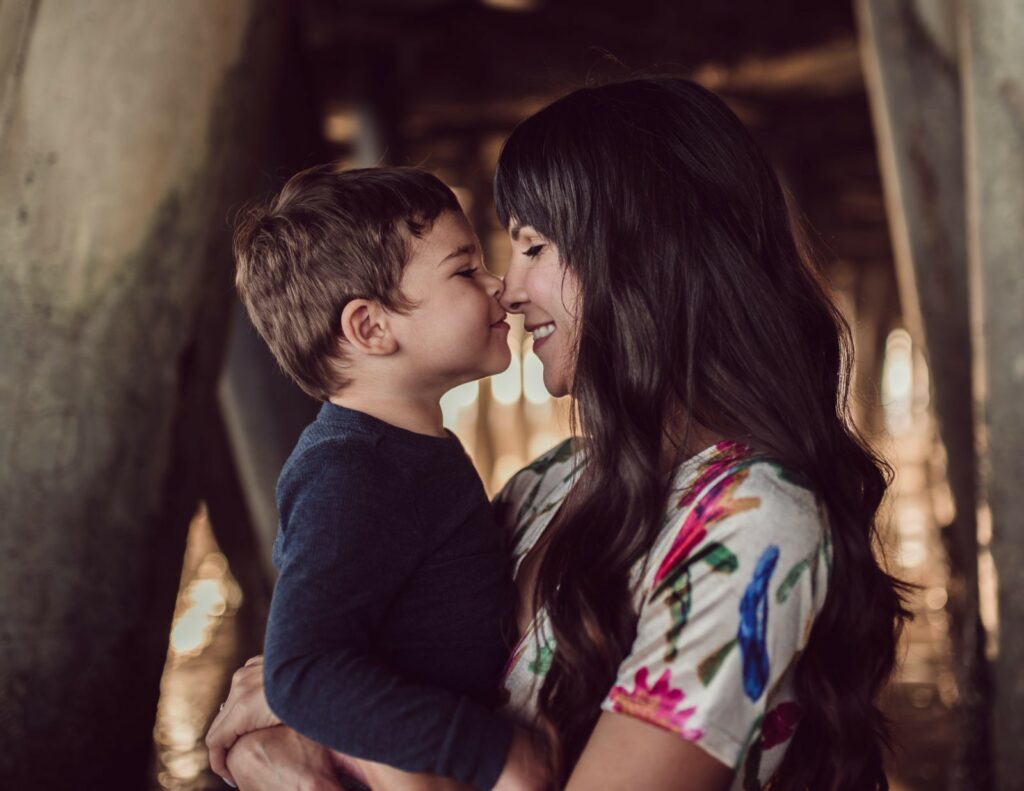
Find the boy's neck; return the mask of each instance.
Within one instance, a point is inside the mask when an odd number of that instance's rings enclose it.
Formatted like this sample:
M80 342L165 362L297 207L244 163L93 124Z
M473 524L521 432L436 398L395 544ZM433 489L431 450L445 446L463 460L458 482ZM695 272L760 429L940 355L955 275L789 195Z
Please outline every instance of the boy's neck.
M415 433L438 437L446 437L439 399L430 397L415 397L405 394L392 392L384 393L351 387L331 397L329 401L336 405L361 412L396 427Z

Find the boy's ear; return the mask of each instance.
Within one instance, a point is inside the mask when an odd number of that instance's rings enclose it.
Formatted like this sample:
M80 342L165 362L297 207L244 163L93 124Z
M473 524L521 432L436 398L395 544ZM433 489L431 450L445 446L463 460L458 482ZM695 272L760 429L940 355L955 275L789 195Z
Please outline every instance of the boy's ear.
M340 330L354 350L360 353L375 356L386 356L395 353L398 348L398 344L388 325L388 315L384 308L376 301L364 299L356 299L349 302L342 311Z

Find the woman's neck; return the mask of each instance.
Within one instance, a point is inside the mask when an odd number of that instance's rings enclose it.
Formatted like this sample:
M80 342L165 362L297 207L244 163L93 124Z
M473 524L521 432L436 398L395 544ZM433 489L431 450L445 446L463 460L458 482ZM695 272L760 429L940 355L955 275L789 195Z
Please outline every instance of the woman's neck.
M662 468L665 473L671 473L684 461L726 438L723 435L690 419L684 411L680 410L670 420L663 433L662 452Z

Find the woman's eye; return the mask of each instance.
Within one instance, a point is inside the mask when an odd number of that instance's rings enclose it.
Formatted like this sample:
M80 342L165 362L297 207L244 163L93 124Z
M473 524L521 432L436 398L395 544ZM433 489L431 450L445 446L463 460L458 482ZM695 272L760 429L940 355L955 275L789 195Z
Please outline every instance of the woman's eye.
M459 276L472 278L474 274L477 270L476 268L470 268L461 270L456 273Z
M524 255L530 258L536 258L540 253L545 245L543 244L537 244L528 248L524 251Z

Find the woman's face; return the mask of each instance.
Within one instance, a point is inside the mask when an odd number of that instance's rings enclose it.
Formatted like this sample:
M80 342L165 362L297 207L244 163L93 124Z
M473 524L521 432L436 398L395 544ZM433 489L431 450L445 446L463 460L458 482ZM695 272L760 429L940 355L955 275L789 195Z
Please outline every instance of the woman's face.
M507 271L501 303L508 312L523 314L526 329L534 337L533 349L542 363L544 383L549 392L556 397L567 395L570 391L575 365L575 341L577 337L580 296L578 280L569 268L564 265L557 247L530 226L520 226L513 220L509 229L512 246L512 257Z

